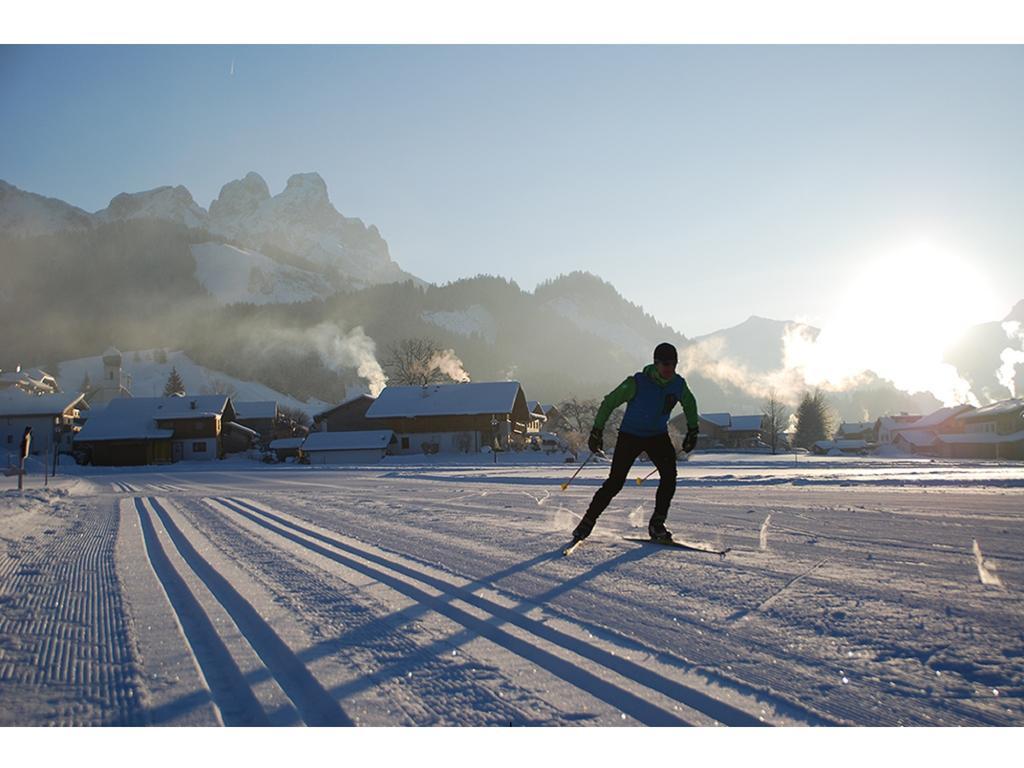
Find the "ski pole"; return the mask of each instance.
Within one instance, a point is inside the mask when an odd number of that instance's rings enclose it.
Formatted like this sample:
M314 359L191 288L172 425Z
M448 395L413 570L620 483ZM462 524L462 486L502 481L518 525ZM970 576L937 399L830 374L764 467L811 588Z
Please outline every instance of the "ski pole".
M636 480L637 485L642 485L643 482L659 470L656 468L651 470L647 475L641 478L639 476ZM675 459L677 462L682 451L681 451L675 455Z
M591 452L587 458L580 466L572 476L569 480L561 484L561 489L562 491L566 490L569 485L575 478L579 473L590 461L595 455L595 452Z

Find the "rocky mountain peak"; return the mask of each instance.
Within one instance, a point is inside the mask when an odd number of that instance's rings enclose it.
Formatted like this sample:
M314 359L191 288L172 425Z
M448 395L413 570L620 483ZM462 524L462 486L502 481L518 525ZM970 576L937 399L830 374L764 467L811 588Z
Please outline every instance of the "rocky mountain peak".
M228 219L251 215L266 201L270 199L269 187L264 179L258 173L250 171L244 178L231 181L223 186L217 199L211 203L209 211L211 219L216 220Z

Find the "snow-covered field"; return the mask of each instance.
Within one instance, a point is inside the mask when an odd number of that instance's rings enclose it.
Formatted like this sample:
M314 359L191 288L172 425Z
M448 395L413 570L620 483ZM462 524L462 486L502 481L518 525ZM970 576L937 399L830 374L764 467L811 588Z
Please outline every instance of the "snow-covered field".
M1024 725L1024 466L1019 464L699 455L683 465L668 524L678 539L733 548L726 558L622 541L644 530L657 479L626 484L586 543L568 559L559 552L608 467L590 465L562 492L574 465L519 461L388 460L369 467L328 468L229 461L127 469L66 468L44 488L40 476L28 475L24 493L5 489L0 500L0 724L549 725ZM637 464L631 477L647 475L651 465Z

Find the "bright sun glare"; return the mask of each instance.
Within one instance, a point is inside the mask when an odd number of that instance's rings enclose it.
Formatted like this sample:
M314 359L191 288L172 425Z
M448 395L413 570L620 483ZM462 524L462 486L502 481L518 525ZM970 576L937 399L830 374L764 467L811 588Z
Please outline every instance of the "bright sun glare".
M809 384L839 387L867 369L910 392L930 391L946 404L970 401L970 387L943 358L947 348L971 325L991 319L992 305L990 287L982 274L958 255L924 240L891 250L869 260L852 279L830 318L825 322L816 342L801 336L787 341L787 365L802 368Z

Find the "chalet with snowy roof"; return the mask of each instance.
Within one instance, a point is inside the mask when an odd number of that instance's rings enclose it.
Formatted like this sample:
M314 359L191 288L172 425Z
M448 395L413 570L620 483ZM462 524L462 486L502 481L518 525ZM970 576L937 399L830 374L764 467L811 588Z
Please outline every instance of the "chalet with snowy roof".
M269 443L268 449L273 454L275 459L279 462L283 462L290 458L298 458L302 444L306 438L302 437L290 437L286 438L280 438L273 440Z
M928 456L941 455L941 442L939 436L959 433L963 431L962 416L974 410L974 406L968 405L942 407L932 413L912 421L891 428L892 444L905 452Z
M81 425L81 413L89 407L83 395L57 393L37 395L28 394L19 388L13 387L0 392L0 449L7 460L5 464L12 464L11 456L17 454L25 427L32 427L32 454L49 454L55 446L60 451L70 451L73 439Z
M998 402L963 413L957 418L962 426L962 432L937 435L940 456L952 458L1007 459L1024 459L1024 399L1017 398Z
M763 433L763 416L759 414L734 416L728 413L699 413L699 429L698 448L720 448L743 449L759 447ZM671 423L677 429L685 433L687 426L684 415L681 414L672 419Z
M545 428L550 431L557 431L562 428L562 415L558 408L552 404L541 404L542 411L546 419Z
M385 388L366 412L366 418L382 429L390 429L396 434L396 443L391 450L397 454L434 453L475 453L486 447L507 450L515 436L525 436L530 419L526 398L518 381L504 381L430 385L426 386L390 386Z
M527 406L530 416L530 420L527 426L527 433L539 433L543 428L547 420L547 417L539 401L528 401Z
M839 440L873 442L875 437L875 422L869 421L867 422L842 422L839 427L835 436L835 440Z
M235 414L230 398L225 395L205 395L178 397L116 399L100 412L91 416L74 440L75 448L83 453L89 462L96 465L126 466L174 462L182 460L211 460L223 457L229 450L227 433L231 433Z
M314 416L313 421L313 431L323 432L371 431L379 428L379 422L374 422L367 419L366 414L371 405L375 402L376 398L368 394L359 394L344 401L338 405Z
M53 376L37 368L23 370L19 365L15 371L0 371L0 392L15 390L31 395L42 395L58 393L62 390Z
M237 423L254 431L268 440L272 438L274 431L278 424L280 416L277 401L235 401L234 404Z
M393 430L374 430L372 431L325 432L312 432L305 439L300 448L301 456L312 465L377 463L382 459L390 446L397 442Z
M904 413L897 415L883 416L875 421L873 434L875 442L881 446L892 444L899 429L907 427L912 423L920 419L920 415L911 415Z

